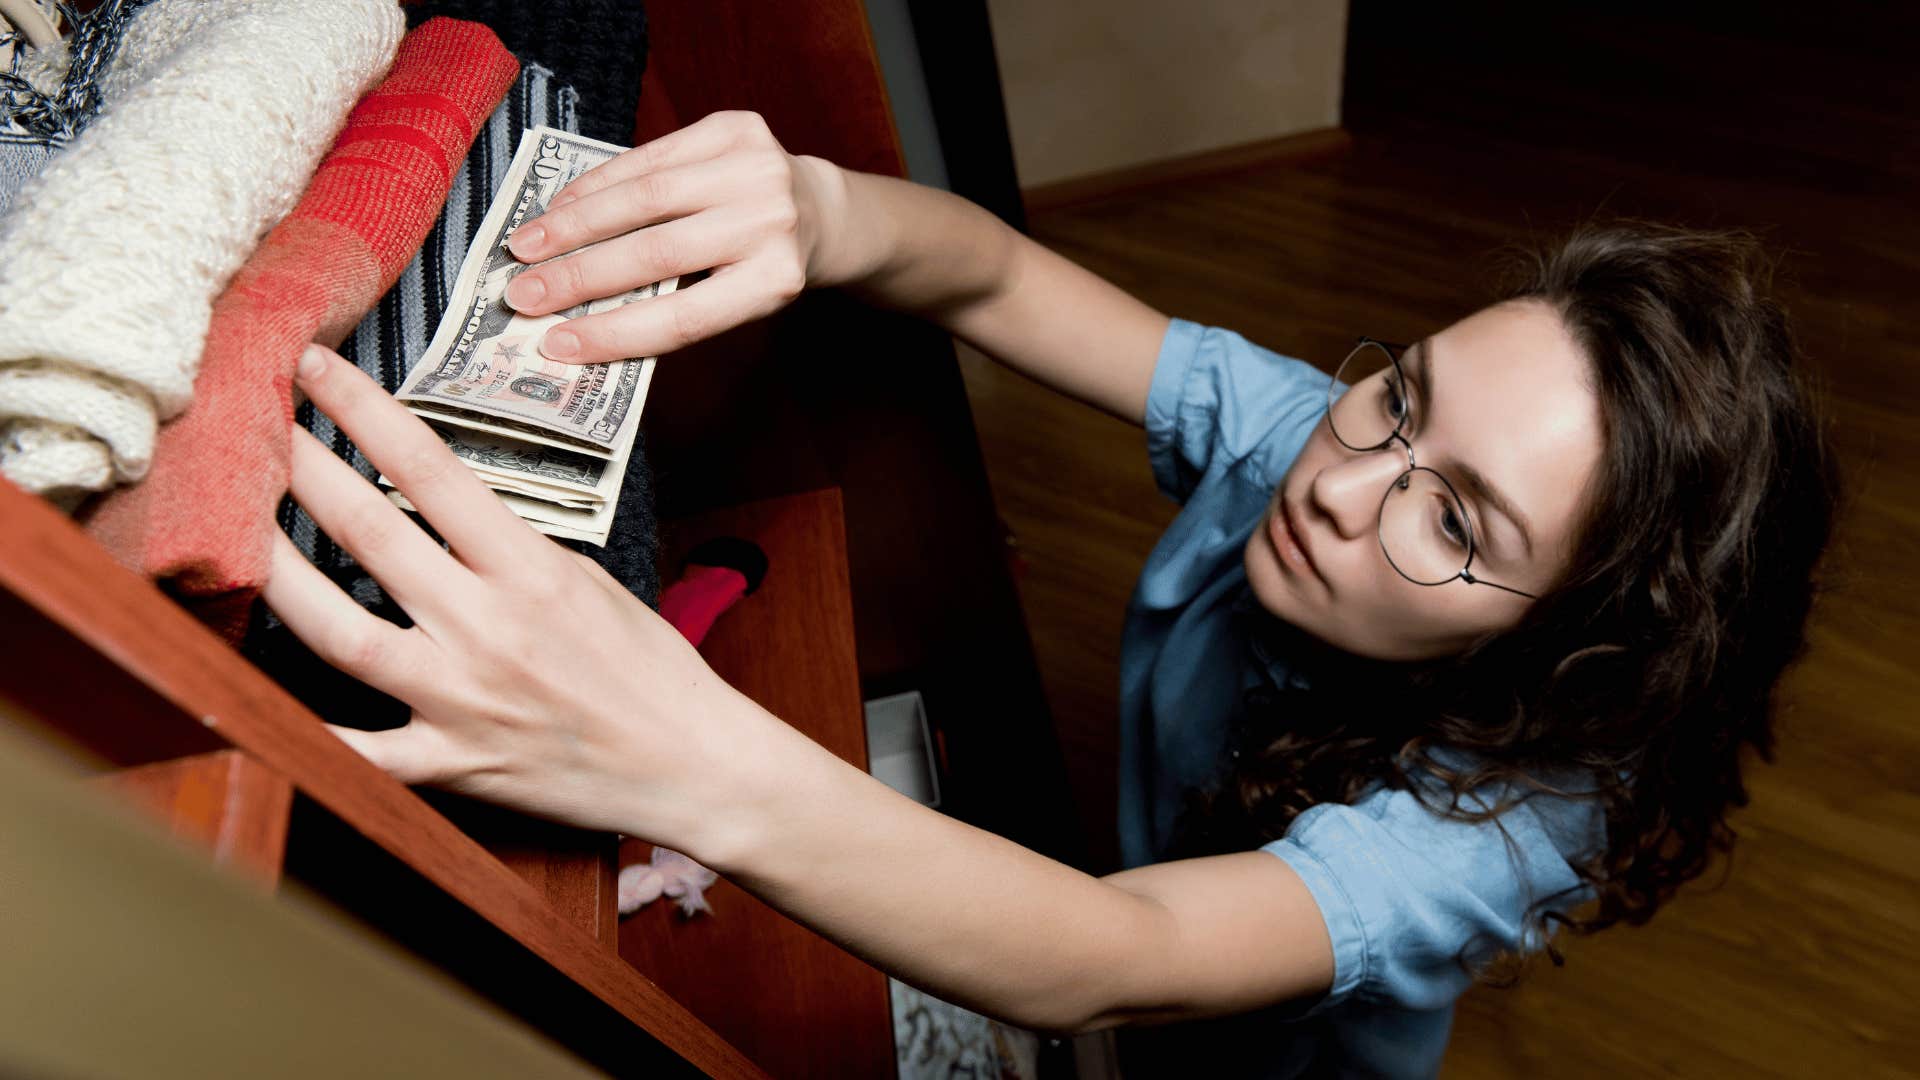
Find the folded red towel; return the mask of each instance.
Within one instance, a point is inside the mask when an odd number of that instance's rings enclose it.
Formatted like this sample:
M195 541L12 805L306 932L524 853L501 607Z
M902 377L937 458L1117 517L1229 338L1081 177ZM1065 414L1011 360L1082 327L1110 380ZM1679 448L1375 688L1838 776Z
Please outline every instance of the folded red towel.
M357 105L298 205L264 240L216 303L190 408L158 433L152 470L144 482L112 492L81 515L88 530L122 562L159 581L211 626L237 641L244 632L250 608L265 580L277 505L287 488L292 367L308 341L338 345L400 274L428 233L473 139L518 74L518 63L485 25L437 17L406 35L385 80Z

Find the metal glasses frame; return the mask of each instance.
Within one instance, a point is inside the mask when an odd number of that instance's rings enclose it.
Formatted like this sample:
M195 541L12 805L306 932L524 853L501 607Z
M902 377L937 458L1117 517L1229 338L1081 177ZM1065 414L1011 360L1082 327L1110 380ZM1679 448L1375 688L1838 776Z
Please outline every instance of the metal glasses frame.
M1408 384L1399 357L1409 346L1390 343L1363 336L1358 338L1355 347L1329 377L1327 396L1327 422L1329 430L1343 447L1359 453L1366 453L1384 449L1397 440L1407 456L1408 468L1392 481L1382 497L1376 527L1377 539L1390 566L1406 580L1421 586L1441 586L1459 580L1471 585L1482 584L1530 599L1539 599L1535 594L1500 584L1474 575L1470 568L1478 549L1472 523L1455 488L1445 476L1432 469L1418 465L1410 440L1403 434L1410 411L1403 410L1392 431L1385 438L1370 446L1360 446L1350 443L1339 433L1332 420L1333 406L1341 394L1337 374L1362 349L1370 345L1379 347L1388 357L1399 386L1404 387ZM1460 512L1461 527L1466 536L1467 553L1462 568L1455 574L1441 581L1422 581L1407 573L1394 559L1385 539L1384 528L1385 505L1396 489L1405 491L1416 471L1429 473L1440 482Z

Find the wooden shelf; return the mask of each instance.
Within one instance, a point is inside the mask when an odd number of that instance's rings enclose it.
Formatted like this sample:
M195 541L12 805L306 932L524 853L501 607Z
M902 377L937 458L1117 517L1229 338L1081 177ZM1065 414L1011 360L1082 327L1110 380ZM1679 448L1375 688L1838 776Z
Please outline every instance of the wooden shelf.
M892 1069L893 1044L885 975L724 881L711 892L715 916L683 921L663 902L615 928L613 837L562 828L442 793L408 791L333 738L313 715L147 583L125 571L45 503L0 486L0 585L12 610L0 626L0 650L59 658L62 682L48 685L41 665L13 665L0 678L0 697L87 748L108 767L95 782L153 813L260 881L277 882L284 855L290 876L594 1061L633 1061L632 1024L711 1075L881 1076ZM773 568L762 588L722 619L704 645L715 672L843 758L864 769L865 741L840 495L829 489L706 513L666 526L668 567L692 544L716 534L749 537L766 549ZM99 706L135 724L87 708L78 721L55 687L92 687ZM143 761L158 748L192 751L166 760ZM631 840L629 858L645 857L645 841Z
M47 659L47 666L12 663L0 672L0 698L111 762L134 765L157 747L184 746L189 753L232 748L285 777L301 792L629 1021L710 1075L762 1076L746 1057L559 911L540 893L418 796L387 776L326 731L320 720L152 586L121 567L63 516L42 501L0 481L0 655ZM209 737L226 745L208 748Z

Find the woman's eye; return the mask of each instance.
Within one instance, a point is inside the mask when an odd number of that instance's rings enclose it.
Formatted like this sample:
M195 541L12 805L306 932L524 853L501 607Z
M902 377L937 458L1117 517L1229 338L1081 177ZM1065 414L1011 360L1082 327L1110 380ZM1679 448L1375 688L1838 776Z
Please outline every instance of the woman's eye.
M1468 534L1465 523L1456 507L1448 503L1442 503L1439 524L1442 535L1450 542L1462 548L1466 547Z
M1382 397L1382 403L1389 417L1397 422L1405 418L1408 405L1406 398L1397 382L1390 378L1385 381Z

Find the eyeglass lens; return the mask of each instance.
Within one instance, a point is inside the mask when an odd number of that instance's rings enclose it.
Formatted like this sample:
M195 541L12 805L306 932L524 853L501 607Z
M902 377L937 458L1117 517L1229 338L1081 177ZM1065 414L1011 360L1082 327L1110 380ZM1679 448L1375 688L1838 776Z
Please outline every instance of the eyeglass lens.
M1336 372L1329 396L1329 418L1337 438L1351 449L1370 450L1383 444L1399 429L1411 406L1404 379L1386 348L1378 343L1366 342L1356 347Z
M1419 584L1438 585L1454 579L1469 565L1471 547L1469 519L1456 494L1439 474L1421 466L1404 473L1387 491L1380 508L1379 537L1388 558L1400 573ZM1417 403L1387 348L1368 341L1358 346L1336 371L1329 392L1328 420L1337 439L1351 449L1366 452L1383 446L1397 431L1404 435L1415 429Z

